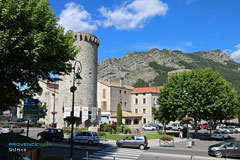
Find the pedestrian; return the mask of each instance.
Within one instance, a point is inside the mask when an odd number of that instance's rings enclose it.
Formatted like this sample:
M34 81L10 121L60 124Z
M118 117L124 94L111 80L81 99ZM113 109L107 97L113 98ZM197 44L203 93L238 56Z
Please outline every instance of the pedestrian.
M179 137L180 138L182 139L183 137L183 130L181 129L180 128Z

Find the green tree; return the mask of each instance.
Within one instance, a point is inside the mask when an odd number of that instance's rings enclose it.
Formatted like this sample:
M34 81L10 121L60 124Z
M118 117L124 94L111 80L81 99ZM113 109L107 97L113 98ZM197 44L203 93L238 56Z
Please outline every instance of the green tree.
M177 74L171 75L160 92L158 100L159 107L154 114L156 118L163 119L169 122L170 121L180 120L187 115L194 118L195 127L200 120L213 120L215 121L223 119L230 119L236 117L236 112L232 112L237 108L236 94L237 95L234 89L229 82L226 81L217 71L215 72L210 68L206 68L204 69L197 69L190 72L184 72ZM196 128L195 133L197 134L197 130Z
M117 109L117 126L121 126L122 122L122 111L121 104L118 104Z
M140 87L148 87L149 86L148 82L146 82L142 79L138 79L134 85L133 85L135 88Z
M39 109L39 113L38 117L41 118L45 118L45 117L47 114L48 108L47 110L48 107L46 103L44 103L40 105Z
M3 111L9 108L9 106L14 106L19 103L20 99L30 98L35 93L40 91L41 89L38 83L39 79L42 79L50 81L57 81L57 78L53 78L52 74L62 75L70 72L72 67L68 60L73 60L77 52L73 44L74 40L72 31L64 32L64 28L56 24L58 21L50 7L48 0L0 0L0 76L1 81L0 86L1 90L0 93L0 111Z

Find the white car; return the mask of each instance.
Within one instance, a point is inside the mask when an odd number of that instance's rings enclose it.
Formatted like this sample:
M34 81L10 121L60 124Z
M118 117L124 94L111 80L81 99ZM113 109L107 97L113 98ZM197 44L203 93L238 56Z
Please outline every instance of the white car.
M73 136L73 142L80 143L84 143L90 145L98 144L100 140L98 134L96 132L88 131L81 131L79 132ZM71 136L68 137L68 141L70 144L71 140Z
M178 124L171 124L171 129L174 130L179 130L184 128Z
M1 133L12 133L10 132L15 133L23 133L24 132L24 128L23 130L22 128L15 125L6 125L1 128Z
M216 139L226 139L230 136L224 131L218 130L219 131L215 131L211 136L211 138Z
M156 130L156 127L149 125L143 125L142 128L144 130Z

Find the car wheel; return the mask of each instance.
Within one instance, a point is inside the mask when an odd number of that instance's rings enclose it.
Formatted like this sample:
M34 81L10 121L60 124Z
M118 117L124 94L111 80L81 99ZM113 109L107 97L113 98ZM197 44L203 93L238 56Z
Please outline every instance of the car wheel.
M93 141L88 141L88 145L91 145L89 146L93 145Z
M118 149L119 148L122 148L122 144L117 144Z
M143 150L145 149L144 145L140 145L139 147L142 151Z
M152 131L156 130L154 129L153 127Z
M215 155L217 158L222 158L222 156L223 156L221 151L217 151L216 150Z

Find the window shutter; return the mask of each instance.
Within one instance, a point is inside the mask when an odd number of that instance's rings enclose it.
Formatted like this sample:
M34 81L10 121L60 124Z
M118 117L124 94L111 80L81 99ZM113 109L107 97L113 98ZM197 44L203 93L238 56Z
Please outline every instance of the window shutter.
M106 98L106 89L103 89L103 98Z

